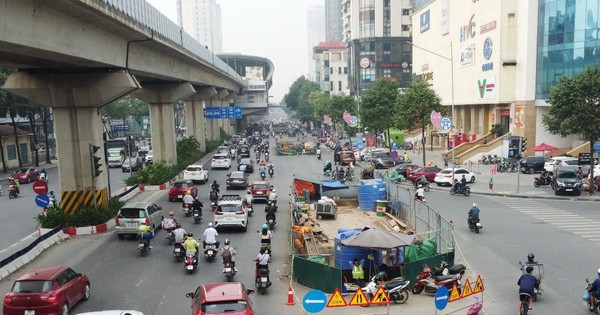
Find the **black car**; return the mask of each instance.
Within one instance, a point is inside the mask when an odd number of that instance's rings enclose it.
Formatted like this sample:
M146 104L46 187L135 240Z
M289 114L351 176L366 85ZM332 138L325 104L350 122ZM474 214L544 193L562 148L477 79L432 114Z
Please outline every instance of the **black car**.
M248 181L247 176L245 172L239 171L234 171L227 175L226 184L226 188L228 189L237 188L246 189L248 186Z
M395 162L392 157L391 157L389 152L377 152L372 154L371 161L375 169L379 169L381 168L383 169L393 167L395 164Z
M249 158L250 156L250 148L248 146L244 145L240 146L239 145L238 152L238 156L242 157L242 158L246 157Z
M551 184L553 189L555 190L555 195L559 195L561 193L571 193L577 195L581 195L582 185L582 181L577 175L577 171L572 169L559 169Z
M405 163L400 166L396 168L396 170L398 173L398 174L403 176L406 178L408 178L406 170L410 167L413 170L415 170L419 168L419 166L417 165L406 163Z
M545 163L551 159L541 156L528 156L530 157L525 157L520 160L520 168L521 172L526 173L531 173L540 172L544 171L544 167Z
M240 170L240 166L243 164L246 165L245 173L253 173L254 171L254 161L249 158L244 158L240 160L240 162L237 167L238 171Z

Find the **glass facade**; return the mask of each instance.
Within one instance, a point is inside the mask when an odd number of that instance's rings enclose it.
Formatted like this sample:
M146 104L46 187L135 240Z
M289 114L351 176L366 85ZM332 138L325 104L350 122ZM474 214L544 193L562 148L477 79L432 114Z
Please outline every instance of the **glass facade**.
M359 5L359 36L362 38L375 37L375 0L360 0Z
M600 11L600 4L598 0L540 0L539 2L536 83L536 99L546 99L551 88L563 75L570 77L587 67L600 61L600 25L599 21Z

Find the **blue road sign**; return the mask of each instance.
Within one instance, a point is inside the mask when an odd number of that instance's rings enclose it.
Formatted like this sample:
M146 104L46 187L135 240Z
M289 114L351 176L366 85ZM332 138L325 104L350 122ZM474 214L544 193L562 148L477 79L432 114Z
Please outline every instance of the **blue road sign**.
M305 310L310 313L317 313L323 310L326 306L327 301L327 297L323 291L319 290L312 290L307 292L303 298L303 306Z
M220 118L222 119L226 119L227 117L227 107L221 107L219 108L220 110L220 116L221 114Z
M50 199L48 195L44 194L40 194L35 197L35 201L36 205L43 208L48 206L50 202Z
M233 119L234 117L234 108L230 106L231 107L227 107L227 116L229 119Z
M213 113L213 119L221 119L221 112L218 107L212 107Z
M396 159L398 156L398 152L396 151L392 151L391 153L391 157L394 159Z
M239 106L235 106L233 107L234 109L234 119L242 119L242 108Z
M436 308L441 311L442 310L447 306L449 299L449 292L447 287L443 286L441 286L436 292L434 299L434 303Z

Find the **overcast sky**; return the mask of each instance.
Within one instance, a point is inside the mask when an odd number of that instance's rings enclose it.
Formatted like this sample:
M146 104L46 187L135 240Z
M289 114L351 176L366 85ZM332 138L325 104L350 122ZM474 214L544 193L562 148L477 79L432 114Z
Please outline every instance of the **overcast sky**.
M261 56L270 59L274 64L273 86L270 90L270 95L273 95L272 102L279 102L292 84L298 77L307 73L308 69L308 64L306 12L309 5L323 4L325 0L216 0L221 5L223 29L223 52L235 52L243 54ZM175 22L177 23L176 0L146 0Z

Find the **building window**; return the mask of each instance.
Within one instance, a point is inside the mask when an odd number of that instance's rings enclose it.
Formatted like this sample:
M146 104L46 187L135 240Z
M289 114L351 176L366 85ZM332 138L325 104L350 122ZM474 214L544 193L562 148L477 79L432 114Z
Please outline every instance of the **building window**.
M390 37L391 35L391 20L390 5L390 1L388 0L384 0L383 13L383 37Z
M374 55L375 53L375 43L373 42L363 42L361 43L360 44L360 55Z
M332 67L329 68L329 72L332 76L334 72L334 68Z
M402 25L401 28L402 31L410 31L410 25Z
M348 68L346 67L342 68L344 69L343 72L344 74L348 74Z
M360 69L361 84L362 83L370 83L375 82L376 75L375 70L374 68L368 68L366 69Z
M338 67L338 74L342 74L342 67Z
M409 16L410 14L410 10L408 9L403 9L402 11L402 15L405 16Z
M383 76L387 78L390 78L391 76L391 69L383 69Z
M332 81L330 81L330 87L329 91L333 91L334 87L333 86L334 82Z
M9 161L11 160L15 160L17 159L16 146L13 144L5 146L7 147L7 156Z
M338 81L338 91L340 91L341 93L342 89L342 81Z
M375 0L360 0L359 5L359 37L363 38L375 37Z

